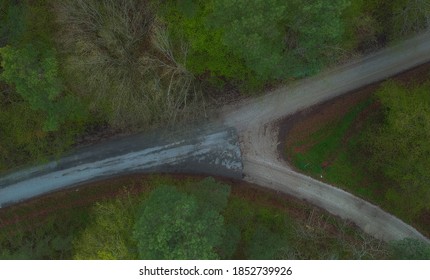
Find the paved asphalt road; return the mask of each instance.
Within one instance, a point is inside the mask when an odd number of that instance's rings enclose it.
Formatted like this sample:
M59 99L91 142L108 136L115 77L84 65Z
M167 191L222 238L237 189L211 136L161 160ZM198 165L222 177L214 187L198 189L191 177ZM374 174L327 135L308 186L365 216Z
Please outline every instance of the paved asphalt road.
M97 179L132 172L160 172L165 171L192 172L239 177L243 174L246 180L308 200L334 214L354 222L366 232L378 238L389 240L413 237L429 241L410 226L375 206L341 190L292 171L277 153L277 129L275 125L276 120L308 107L372 83L376 82L424 63L430 61L430 34L424 34L382 51L326 72L313 78L302 80L293 85L281 88L271 93L255 99L250 99L221 110L219 118L204 126L204 128L184 135L156 133L147 139L141 135L102 144L79 151L61 160L42 166L17 172L0 179L0 207L15 203L45 193Z
M0 208L44 194L54 191L100 179L131 173L173 172L203 174L224 176L241 179L243 167L241 160L241 154L235 130L221 126L210 126L203 129L192 129L185 134L178 131L172 133L154 132L149 135L138 135L82 149L67 157L41 166L13 173L0 179Z

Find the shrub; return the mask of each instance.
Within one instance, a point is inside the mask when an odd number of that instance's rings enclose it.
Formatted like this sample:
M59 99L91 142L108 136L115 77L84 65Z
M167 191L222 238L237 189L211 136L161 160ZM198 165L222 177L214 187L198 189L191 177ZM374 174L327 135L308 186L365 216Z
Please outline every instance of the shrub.
M430 246L426 243L422 241L410 238L405 238L405 239L394 241L390 243L391 257L397 260L430 260Z

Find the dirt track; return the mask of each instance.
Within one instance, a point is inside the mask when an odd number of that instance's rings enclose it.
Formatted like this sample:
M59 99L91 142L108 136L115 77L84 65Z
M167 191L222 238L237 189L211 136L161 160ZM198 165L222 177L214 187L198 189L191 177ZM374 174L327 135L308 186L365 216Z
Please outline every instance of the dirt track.
M242 163L245 180L305 199L325 209L334 214L354 222L366 232L381 239L390 240L411 237L428 240L408 225L371 204L343 191L292 171L277 153L278 139L278 132L275 124L277 120L306 108L391 76L430 61L430 33L413 38L403 43L344 66L333 69L310 79L303 80L258 98L246 100L238 104L224 108L221 112L221 119L214 120L206 125L207 129L181 137L158 134L150 139L138 136L134 136L112 142L104 143L77 152L63 159L38 167L11 174L0 179L0 207L39 195L93 180L133 172L147 172L196 171L217 175L230 172L233 176L242 175ZM237 138L234 131L238 133L240 148L238 150ZM224 123L221 127L216 124L220 122Z
M312 78L298 82L294 85L278 89L269 94L256 99L246 100L242 104L228 107L223 112L224 123L228 126L235 127L239 133L244 169L245 180L270 188L287 193L306 200L327 210L331 213L352 221L366 232L376 237L388 241L409 237L430 241L413 228L400 220L377 207L344 191L293 171L278 153L278 129L275 125L277 121L300 110L307 108L370 84L380 81L426 62L430 61L430 32L405 42L354 62L331 70Z

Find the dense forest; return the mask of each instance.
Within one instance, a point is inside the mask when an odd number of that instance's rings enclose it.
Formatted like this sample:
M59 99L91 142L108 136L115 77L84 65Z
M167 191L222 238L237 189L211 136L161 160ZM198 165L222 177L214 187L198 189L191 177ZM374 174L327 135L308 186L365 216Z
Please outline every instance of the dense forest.
M425 84L405 86L395 82L390 81L383 84L374 97L382 108L379 114L373 117L374 121L365 126L356 146L353 150L357 156L361 152L362 162L366 159L367 165L360 166L374 177L390 186L384 197L388 204L392 205L393 213L407 213L408 220L412 220L411 217L423 216L430 211L430 175L428 171L430 167L430 144L428 140L430 136L430 84L428 80Z
M53 194L38 201L33 201L23 207L12 207L0 213L0 259L118 259L122 260L137 259L158 259L165 260L188 259L367 259L430 259L430 246L418 240L406 239L386 244L369 236L354 226L308 204L249 186L232 185L209 178L202 179L181 177L180 180L169 177L156 176L143 179L120 179L80 188L80 194L73 190L68 193ZM38 221L29 224L29 219Z
M75 144L82 136L103 130L118 132L137 132L186 120L200 119L205 113L205 108L218 105L230 94L249 94L261 92L266 86L284 83L317 73L325 67L344 62L361 54L367 53L428 28L430 23L430 2L423 0L412 1L404 0L336 0L328 2L321 0L298 1L260 0L166 0L162 1L118 0L66 0L62 1L42 0L2 0L0 6L0 170L5 170L58 155Z
M428 140L430 136L430 63L421 66L398 75L387 81L367 86L314 108L312 114L292 124L295 128L286 133L286 156L294 166L302 172L335 186L342 188L379 206L416 228L426 236L430 236L430 189L429 185L430 153L430 144Z

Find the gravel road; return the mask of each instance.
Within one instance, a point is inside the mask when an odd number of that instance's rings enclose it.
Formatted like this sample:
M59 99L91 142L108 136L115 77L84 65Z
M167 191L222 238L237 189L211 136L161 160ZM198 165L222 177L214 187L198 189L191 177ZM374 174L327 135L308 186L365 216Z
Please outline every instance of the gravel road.
M252 98L222 109L218 118L205 125L204 129L183 135L179 133L157 133L151 136L134 136L97 145L76 152L64 158L41 166L19 171L0 178L0 207L8 205L50 192L94 180L134 172L196 172L215 175L225 175L237 178L244 176L245 180L302 198L340 217L351 220L369 234L387 241L409 237L429 241L413 228L375 206L341 190L292 171L277 153L278 139L278 132L275 124L277 120L298 111L399 73L424 63L430 61L430 32L416 37L397 45L343 66L332 69L312 78L299 81L292 85L280 88L259 98Z
M352 221L370 235L388 241L410 237L420 239L429 242L429 240L413 228L400 220L369 203L342 190L320 182L291 170L288 165L278 153L278 129L276 125L276 121L296 112L381 80L430 61L430 33L426 33L395 46L326 72L312 78L300 81L293 85L281 88L259 98L246 100L240 104L236 104L225 108L222 114L226 126L235 127L238 131L242 153L245 180L270 188L287 193L306 200L328 211L333 214Z
M298 111L349 92L373 83L380 81L397 74L430 61L430 30L429 32L413 38L395 46L391 47L336 68L326 71L321 74L308 79L300 80L294 84L284 87L275 90L258 98L251 98L240 103L225 107L222 114L224 122L227 126L235 127L240 131L262 124L266 124L272 121L294 113Z

